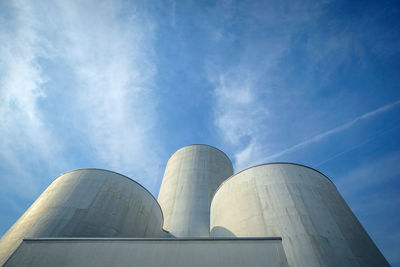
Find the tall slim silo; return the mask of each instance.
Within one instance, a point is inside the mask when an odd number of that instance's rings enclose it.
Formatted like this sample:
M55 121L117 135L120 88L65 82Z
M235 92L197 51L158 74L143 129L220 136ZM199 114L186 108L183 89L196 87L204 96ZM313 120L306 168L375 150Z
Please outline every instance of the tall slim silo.
M163 216L160 207L155 199L144 187L127 177L114 172L97 169L80 169L63 174L54 180L50 185L0 240L0 264L1 266L18 246L24 237L38 238L43 237L164 237L166 233L162 230Z
M168 231L173 235L177 237L209 237L209 209L212 197L219 185L226 179L233 174L233 168L230 159L221 151L213 147L206 145L191 145L182 148L175 152L170 158L167 164L159 194L158 199L164 214L164 229Z
M211 236L216 237L246 237L281 236L284 249L290 266L390 266L381 253L340 195L335 186L325 175L311 168L297 164L283 163L275 163L256 166L239 172L223 183L214 195L211 206L210 225Z

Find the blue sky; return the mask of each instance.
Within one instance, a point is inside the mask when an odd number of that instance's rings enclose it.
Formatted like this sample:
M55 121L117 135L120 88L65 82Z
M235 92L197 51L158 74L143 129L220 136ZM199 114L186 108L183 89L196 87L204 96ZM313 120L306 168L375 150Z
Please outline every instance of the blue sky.
M227 153L234 163L235 171L260 163L286 161L308 165L321 171L333 180L349 205L391 264L400 267L400 31L400 7L397 1L132 1L126 0L24 1L0 1L0 234L4 233L58 174L74 169L90 167L110 169L135 179L157 196L166 162L172 153L184 145L203 143L215 146Z

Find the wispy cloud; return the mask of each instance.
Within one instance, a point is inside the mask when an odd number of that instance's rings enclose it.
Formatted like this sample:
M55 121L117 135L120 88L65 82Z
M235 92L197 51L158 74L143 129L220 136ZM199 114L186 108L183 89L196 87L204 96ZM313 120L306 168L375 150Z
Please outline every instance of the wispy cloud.
M156 66L152 63L154 35L155 26L152 21L140 7L127 7L116 1L103 1L101 7L97 7L97 1L87 1L87 5L91 7L83 6L80 1L60 2L61 11L69 25L63 27L64 34L70 45L65 47L66 53L65 58L77 76L76 84L78 88L74 93L77 100L76 109L81 115L77 120L82 123L82 132L95 151L94 155L115 170L136 176L153 177L150 181L141 181L152 187L161 173L153 167L159 158L158 153L162 148L158 145L153 131L157 118L156 110L157 100L155 95L153 79L156 72ZM129 16L121 16L125 9L129 9Z
M218 81L218 85L215 90L214 94L217 100L216 107L218 113L216 117L216 124L223 133L229 142L233 144L238 144L243 138L250 137L254 132L255 125L260 116L267 115L268 111L264 108L258 105L255 105L258 96L251 79L244 77L246 75L235 73L237 74L220 74Z
M269 113L268 109L262 105L259 105L259 95L253 83L254 80L251 74L246 75L242 72L240 73L234 72L221 74L218 78L214 92L214 96L216 100L215 113L215 124L218 130L223 137L224 141L233 146L240 147L240 151L235 154L235 162L236 168L241 168L244 162L247 162L250 157L252 157L256 148L254 145L257 141L258 132L263 121Z
M0 153L3 163L1 167L3 176L1 181L4 189L13 186L20 188L21 183L27 187L31 185L33 191L37 190L37 178L34 173L46 176L43 170L53 168L52 175L77 167L96 167L109 168L128 175L149 187L153 192L162 174L159 165L162 146L158 144L154 129L157 119L156 107L158 100L156 96L154 80L156 68L153 62L153 44L155 36L155 25L143 6L138 2L132 5L123 1L92 1L65 1L25 3L14 1L9 6L10 18L1 21L0 36L2 40L0 70L2 74L0 115L1 131ZM77 160L68 162L75 154L79 158L89 157L94 166L81 165ZM79 151L70 151L71 140L74 149Z
M214 90L214 96L216 100L215 113L215 123L223 139L231 145L235 147L234 159L236 168L239 170L247 167L253 165L271 161L285 155L309 146L352 127L361 121L369 119L382 113L386 112L400 104L400 100L393 102L361 115L354 119L289 147L278 152L265 156L265 154L277 148L277 145L272 146L271 142L267 140L271 131L272 125L276 124L275 120L277 110L271 110L267 109L267 104L272 102L268 100L268 96L275 97L274 94L268 94L265 88L260 89L256 89L257 77L254 75L248 75L244 69L239 67L238 72L226 73L220 75ZM335 157L339 156L366 143L365 142L356 146L352 147L334 156Z
M59 165L63 164L62 159L59 155L60 146L58 141L44 121L42 112L38 102L46 97L46 93L42 87L47 78L43 75L38 59L47 57L46 42L38 36L38 21L30 7L24 3L15 1L10 3L11 17L0 21L0 40L2 44L0 48L0 70L1 74L0 89L0 149L2 173L1 187L10 190L24 187L25 197L36 193L37 187L34 182L34 173L29 168L39 162L46 162L48 167L52 167L52 158L60 158Z
M213 95L215 101L214 110L214 123L220 135L225 143L230 147L234 147L234 162L235 168L239 170L246 167L253 161L255 157L260 157L265 151L270 149L265 140L271 130L267 122L275 115L271 114L271 110L270 103L274 101L272 92L276 85L277 78L273 75L274 69L287 48L284 37L268 38L258 44L247 44L242 55L238 58L238 63L232 66L216 66L213 62L208 65L209 79L214 86ZM262 51L265 53L262 61L257 60L258 53ZM261 147L262 142L265 145Z
M350 66L357 66L357 71L363 72L363 68L367 68L369 63L366 59L366 48L363 44L366 39L365 31L359 29L360 25L343 17L332 19L328 9L336 4L330 1L319 2L305 1L298 5L280 2L266 4L259 2L249 5L245 12L238 12L242 5L229 2L227 8L222 9L225 18L224 23L218 23L218 19L211 20L209 29L216 29L217 35L210 30L210 36L225 36L218 39L218 44L223 44L210 61L220 64L219 68L212 68L215 100L217 104L215 108L215 124L223 140L228 142L228 146L233 151L236 168L240 169L256 163L272 160L312 144L353 126L358 122L385 111L389 106L365 114L354 120L308 139L306 138L341 116L342 110L335 108L328 111L327 106L332 107L334 101L343 101L347 110L361 108L352 103L352 98L361 92L348 91L341 86L347 82L340 79L341 73ZM251 95L253 98L246 104L231 99L233 94L237 99L247 100L241 94ZM241 48L236 50L223 50L234 44ZM282 150L279 149L290 143L295 144ZM303 142L295 143L300 137ZM335 100L325 95L335 96Z

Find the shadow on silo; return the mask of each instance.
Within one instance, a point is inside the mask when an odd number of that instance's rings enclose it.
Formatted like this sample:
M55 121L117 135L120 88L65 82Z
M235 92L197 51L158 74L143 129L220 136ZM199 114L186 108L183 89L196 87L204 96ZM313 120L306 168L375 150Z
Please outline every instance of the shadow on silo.
M216 227L213 227L210 233L210 236L213 237L236 237L234 233L233 233L229 230L224 227L218 226L214 226Z

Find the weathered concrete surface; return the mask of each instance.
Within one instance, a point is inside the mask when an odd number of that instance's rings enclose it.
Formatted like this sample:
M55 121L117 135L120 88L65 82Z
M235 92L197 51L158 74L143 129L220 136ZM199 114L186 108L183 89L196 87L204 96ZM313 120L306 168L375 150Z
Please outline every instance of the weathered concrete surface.
M25 240L4 266L27 266L31 267L40 266L85 266L89 267L110 266L137 266L141 267L148 266L164 266L183 267L210 266L227 267L288 266L282 246L281 240L275 239L269 240L265 239L247 240L214 240L210 239L196 240L168 239L137 239L87 239L67 240L63 239L45 240Z
M223 183L212 199L210 221L211 236L215 237L232 236L243 237L282 236L284 249L290 266L390 266L349 208L333 184L327 177L312 169L301 165L281 163L277 164L269 164L253 167L238 173Z
M24 237L146 237L162 237L166 234L162 231L163 215L157 202L151 194L139 184L124 176L110 171L94 169L83 169L66 173L55 179L51 184L0 240L0 265L4 262L20 243Z
M167 164L158 199L164 214L164 228L176 237L209 237L209 209L212 196L219 185L227 178L233 174L232 164L229 158L221 151L213 147L205 145L192 145L183 148L174 153L169 160Z

